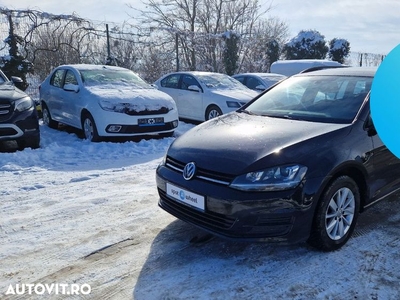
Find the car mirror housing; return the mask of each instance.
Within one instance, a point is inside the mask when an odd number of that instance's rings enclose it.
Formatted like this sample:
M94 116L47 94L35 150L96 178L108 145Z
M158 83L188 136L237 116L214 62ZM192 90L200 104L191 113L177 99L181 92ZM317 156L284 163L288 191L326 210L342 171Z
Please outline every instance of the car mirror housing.
M201 90L198 86L194 85L190 85L188 88L188 90L196 92L201 92Z
M77 92L79 91L79 87L78 85L70 84L65 84L64 86L64 90L66 91L70 91Z
M369 137L377 135L377 132L374 125L371 115L370 114L365 122L364 128L367 132Z

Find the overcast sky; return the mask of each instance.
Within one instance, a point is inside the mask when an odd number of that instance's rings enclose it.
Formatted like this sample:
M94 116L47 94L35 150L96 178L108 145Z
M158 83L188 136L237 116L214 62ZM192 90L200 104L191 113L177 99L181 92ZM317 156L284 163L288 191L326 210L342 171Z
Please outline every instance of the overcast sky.
M294 37L302 30L318 30L328 41L334 38L344 38L350 42L351 51L381 54L387 54L400 43L400 0L328 0L324 1L318 0L273 0L269 16L277 17L283 21L289 26L290 38ZM83 1L25 0L0 0L0 6L12 9L36 9L54 14L70 14L74 12L83 18L99 21L104 21L121 23L129 19L129 15L134 15L135 11L128 7L128 3L135 7L144 6L140 0L87 0ZM265 3L265 7L272 2L268 0L260 0L260 3Z

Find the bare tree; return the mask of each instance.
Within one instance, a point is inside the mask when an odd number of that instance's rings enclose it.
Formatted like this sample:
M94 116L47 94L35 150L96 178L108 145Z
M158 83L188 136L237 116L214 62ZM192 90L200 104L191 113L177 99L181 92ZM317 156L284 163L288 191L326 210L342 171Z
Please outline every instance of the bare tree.
M225 68L223 62L225 43L224 37L228 31L233 31L246 38L240 41L238 53L242 60L241 65L252 42L254 26L263 15L270 10L270 5L262 11L258 0L148 0L145 4L147 10L141 10L142 19L140 21L142 25L159 32L158 37L158 43L163 43L165 49L169 48L180 57L176 61L181 63L182 69L195 70L205 70L219 72L224 72Z

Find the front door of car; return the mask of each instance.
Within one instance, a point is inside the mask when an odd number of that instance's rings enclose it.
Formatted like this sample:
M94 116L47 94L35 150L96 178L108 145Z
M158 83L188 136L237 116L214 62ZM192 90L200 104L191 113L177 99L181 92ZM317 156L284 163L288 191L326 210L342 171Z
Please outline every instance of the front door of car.
M48 89L44 93L42 97L45 101L47 105L51 115L52 119L63 122L62 108L62 104L64 100L63 97L63 85L66 69L57 69L52 75L50 81L50 85Z
M203 106L203 91L198 81L191 75L183 74L181 80L180 85L179 94L177 98L178 108L180 115L185 118L196 120L204 120L205 112Z
M400 159L395 156L383 143L374 129L371 118L369 117L368 121L372 129L370 133L373 143L373 149L371 157L373 160L373 170L371 181L372 184L369 185L372 201L376 200L394 191L400 187Z

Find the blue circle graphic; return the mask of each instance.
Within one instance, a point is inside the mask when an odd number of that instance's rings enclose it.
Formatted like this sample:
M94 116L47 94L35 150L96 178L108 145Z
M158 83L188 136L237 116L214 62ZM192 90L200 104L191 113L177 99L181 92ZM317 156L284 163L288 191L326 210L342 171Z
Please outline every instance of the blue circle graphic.
M399 74L400 66L400 43L387 55L377 70L372 83L370 100L371 116L378 134L381 140L392 153L400 159L400 78Z

